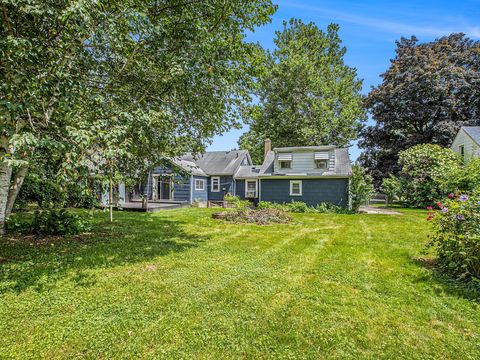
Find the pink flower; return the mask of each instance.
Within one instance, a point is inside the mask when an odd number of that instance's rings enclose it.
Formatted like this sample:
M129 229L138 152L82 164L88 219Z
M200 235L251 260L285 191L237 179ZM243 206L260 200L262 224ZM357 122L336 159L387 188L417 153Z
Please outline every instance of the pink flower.
M433 207L431 206L427 206L426 209L429 210L433 210Z
M453 193L449 193L451 194L448 194L448 198L453 199L455 197Z

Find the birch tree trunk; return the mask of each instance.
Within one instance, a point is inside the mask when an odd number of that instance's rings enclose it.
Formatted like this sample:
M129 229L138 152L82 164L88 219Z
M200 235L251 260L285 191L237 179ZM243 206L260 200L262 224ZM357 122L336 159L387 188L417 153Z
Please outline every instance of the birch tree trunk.
M0 235L5 234L5 223L7 216L6 212L7 208L8 196L11 178L12 169L5 161L1 161L0 164Z
M12 184L9 189L6 207L6 219L10 216L15 201L23 183L26 176L29 168L28 163L20 166L16 173Z
M109 185L109 212L110 222L113 222L113 183L112 174L110 174Z

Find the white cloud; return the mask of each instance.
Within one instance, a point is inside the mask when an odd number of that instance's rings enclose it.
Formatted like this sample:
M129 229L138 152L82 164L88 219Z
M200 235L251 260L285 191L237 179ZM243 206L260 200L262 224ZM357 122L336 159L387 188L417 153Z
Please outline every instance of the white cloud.
M340 21L363 26L380 30L385 32L407 36L409 35L428 36L438 36L447 35L453 32L462 32L471 37L480 38L480 26L459 25L437 26L410 24L403 22L385 20L380 18L356 15L348 12L334 10L317 6L308 5L293 1L279 1L280 7L286 7L295 8L317 13L320 17L330 19L333 21ZM441 22L432 20L432 22Z

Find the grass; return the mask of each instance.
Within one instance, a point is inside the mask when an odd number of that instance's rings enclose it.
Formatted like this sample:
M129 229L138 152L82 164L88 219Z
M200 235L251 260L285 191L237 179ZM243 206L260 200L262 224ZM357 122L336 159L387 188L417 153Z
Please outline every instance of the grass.
M423 210L402 210L402 216L365 215L295 214L293 224L264 226L229 224L210 218L211 209L179 209L152 214L117 212L113 226L107 223L107 213L95 213L96 224L93 234L69 239L54 238L39 240L33 238L11 239L0 246L0 358L293 358L339 358L478 359L480 355L480 307L469 292L446 281L416 260L428 240L428 229Z

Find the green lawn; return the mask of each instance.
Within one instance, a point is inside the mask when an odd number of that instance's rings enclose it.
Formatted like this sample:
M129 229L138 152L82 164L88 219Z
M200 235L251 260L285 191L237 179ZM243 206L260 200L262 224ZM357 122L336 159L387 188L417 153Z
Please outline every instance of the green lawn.
M417 358L480 359L480 309L469 293L448 283L416 260L429 238L424 211L403 211L403 216L296 214L293 224L265 226L227 224L210 218L211 209L182 209L151 214L116 212L114 225L107 224L107 213L96 212L95 235L67 240L55 239L40 242L30 239L0 245L0 358L60 358L73 357L106 358Z

